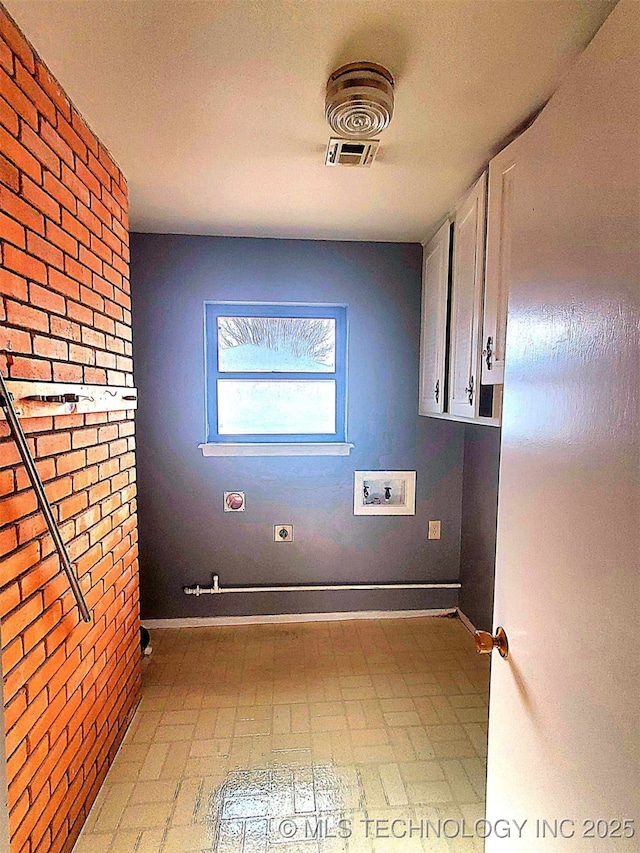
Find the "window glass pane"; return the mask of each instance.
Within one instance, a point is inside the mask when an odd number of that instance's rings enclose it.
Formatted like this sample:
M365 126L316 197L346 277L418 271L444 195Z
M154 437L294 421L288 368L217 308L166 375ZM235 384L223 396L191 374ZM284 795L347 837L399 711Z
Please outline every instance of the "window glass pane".
M230 380L217 380L218 402L218 430L220 435L247 434L263 435L274 434L334 434L336 430L336 383L332 380L279 380Z
M218 368L220 372L335 372L336 322L331 318L313 318L240 316L234 317L218 316Z

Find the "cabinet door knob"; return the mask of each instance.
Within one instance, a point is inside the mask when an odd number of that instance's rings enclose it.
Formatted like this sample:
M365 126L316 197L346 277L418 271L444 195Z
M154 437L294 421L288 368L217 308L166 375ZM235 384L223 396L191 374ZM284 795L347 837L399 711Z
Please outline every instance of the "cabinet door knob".
M471 406L473 404L474 386L474 379L473 374L470 378L468 387L465 388L465 392L468 396L468 401Z
M493 341L491 335L487 339L486 347L483 351L483 356L485 357L487 369L490 370L492 369L493 350Z
M440 383L439 379L438 379L435 384L434 391L435 402L439 404L440 388Z

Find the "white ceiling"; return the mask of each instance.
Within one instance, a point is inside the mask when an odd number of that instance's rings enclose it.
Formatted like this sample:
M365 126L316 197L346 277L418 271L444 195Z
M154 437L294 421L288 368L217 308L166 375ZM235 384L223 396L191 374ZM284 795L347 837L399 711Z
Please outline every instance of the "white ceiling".
M614 5L616 0L199 0L4 0L6 6L120 165L129 180L132 230L159 232L362 240L421 241L447 212L507 134L550 96L562 75L591 38ZM379 157L370 169L327 168L323 158L330 133L323 114L325 81L338 64L367 59L387 66L396 78L396 107L393 121L383 135Z

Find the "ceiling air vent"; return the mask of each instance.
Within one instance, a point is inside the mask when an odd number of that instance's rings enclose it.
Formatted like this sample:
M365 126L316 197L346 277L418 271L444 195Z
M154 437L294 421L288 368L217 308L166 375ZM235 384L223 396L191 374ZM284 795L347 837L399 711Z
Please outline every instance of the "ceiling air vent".
M344 139L331 137L328 144L325 163L328 166L344 166L369 167L374 160L379 144L379 140L361 139Z

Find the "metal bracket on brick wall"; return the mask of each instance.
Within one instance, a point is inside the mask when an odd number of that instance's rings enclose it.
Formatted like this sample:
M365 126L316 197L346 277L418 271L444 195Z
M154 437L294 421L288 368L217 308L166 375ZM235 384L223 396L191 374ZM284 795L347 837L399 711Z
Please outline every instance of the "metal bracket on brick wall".
M58 415L79 414L123 410L132 410L137 408L137 389L130 387L32 381L22 380L6 380L6 387L13 399L13 406L16 414L22 417L37 417Z
M17 446L30 479L41 511L45 519L55 546L59 556L61 565L67 576L84 622L91 622L91 617L79 584L75 569L70 559L56 522L41 479L14 406L11 392L8 388L4 378L0 372L0 406L3 410L14 440Z

